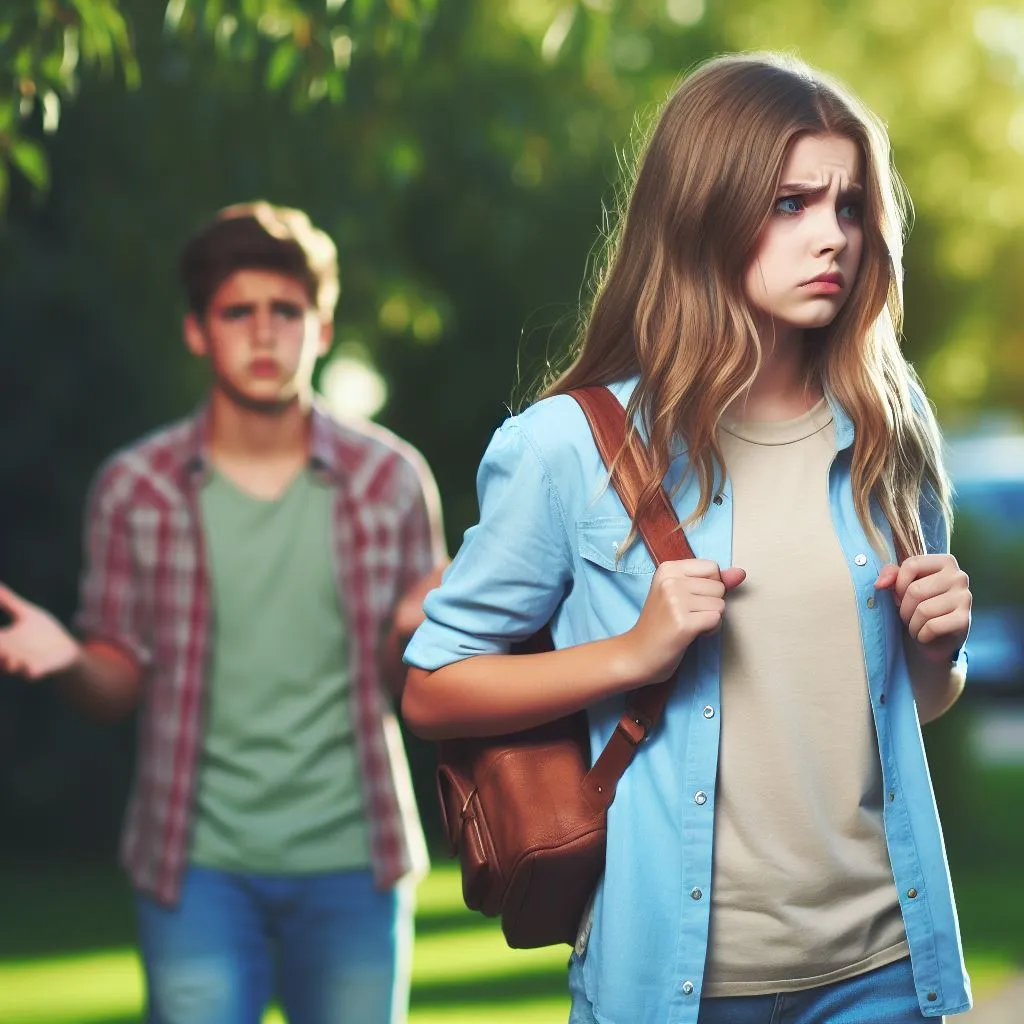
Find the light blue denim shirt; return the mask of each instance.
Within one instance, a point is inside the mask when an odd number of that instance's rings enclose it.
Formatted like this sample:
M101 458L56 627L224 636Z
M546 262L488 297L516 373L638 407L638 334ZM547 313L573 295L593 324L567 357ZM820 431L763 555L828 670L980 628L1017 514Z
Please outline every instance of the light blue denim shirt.
M430 670L479 654L502 653L549 622L558 649L621 634L635 624L651 584L654 565L639 541L617 560L617 550L630 528L624 507L612 488L582 412L572 397L557 395L506 421L494 435L478 471L480 523L468 530L456 558L425 603L426 619L407 648L406 662ZM593 927L583 969L587 995L601 1024L696 1024L708 938L716 777L720 731L720 649L718 635L700 637L685 655L663 720L624 775L609 813L606 872L595 898ZM903 627L893 602L876 595L873 584L882 565L855 513L849 468L854 425L831 397L837 450L828 478L832 517L857 597L865 663L882 769L887 843L905 924L921 1011L930 1018L969 1009L970 995L943 843L902 643ZM686 533L696 556L730 566L732 539L731 489L726 479L719 502ZM624 707L624 697L589 707L592 750L603 749ZM921 501L928 550L948 551L948 529L933 503ZM680 520L696 507L698 493L691 476L673 498ZM665 481L670 492L685 470L685 452L674 459ZM611 388L624 404L635 385L635 378ZM875 517L891 544L889 529L878 512Z

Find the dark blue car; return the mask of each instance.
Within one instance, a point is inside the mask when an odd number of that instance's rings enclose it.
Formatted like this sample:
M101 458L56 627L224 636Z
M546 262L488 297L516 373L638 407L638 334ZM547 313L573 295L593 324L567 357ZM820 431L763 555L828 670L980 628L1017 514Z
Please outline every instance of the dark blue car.
M952 548L969 576L974 600L971 632L967 647L969 660L968 691L1024 696L1024 434L964 437L950 440L947 447L948 467L955 485L955 518Z

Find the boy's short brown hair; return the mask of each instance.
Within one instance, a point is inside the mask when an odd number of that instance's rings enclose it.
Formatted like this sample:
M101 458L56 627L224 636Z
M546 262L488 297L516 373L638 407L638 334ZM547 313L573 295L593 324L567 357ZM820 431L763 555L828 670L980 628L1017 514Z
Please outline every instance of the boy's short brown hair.
M186 243L180 256L179 275L191 312L203 316L214 293L226 279L239 270L256 269L275 271L304 283L311 302L324 320L332 319L339 292L338 268L336 247L328 235L314 226L303 211L261 201L233 205L221 210Z

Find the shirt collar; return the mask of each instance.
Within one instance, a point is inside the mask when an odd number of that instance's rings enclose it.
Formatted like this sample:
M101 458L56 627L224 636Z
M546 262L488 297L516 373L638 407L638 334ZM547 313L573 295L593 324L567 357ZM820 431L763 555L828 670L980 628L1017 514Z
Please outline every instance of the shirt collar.
M205 400L186 423L182 449L182 460L179 468L182 482L187 486L196 486L205 480L208 470L205 448L210 416L209 401Z
M825 396L833 417L836 448L837 452L852 446L854 439L854 425L851 418L832 392L826 388ZM640 381L639 375L634 375L609 385L609 388L625 407ZM671 456L676 458L686 453L686 446L682 439L677 437L672 441ZM637 426L646 443L646 432L638 421Z
M837 453L853 445L855 433L853 421L849 415L832 392L826 388L825 396L833 417L833 426Z
M186 423L183 441L180 471L183 483L190 486L201 485L209 475L209 463L207 449L207 439L210 421L210 404L206 399ZM332 418L319 397L314 397L310 412L309 456L308 464L313 471L333 482L340 481L342 471L332 430Z
M334 420L320 398L314 395L311 410L309 465L316 472L335 482L340 482L343 474L343 468L340 463L338 445L335 439Z

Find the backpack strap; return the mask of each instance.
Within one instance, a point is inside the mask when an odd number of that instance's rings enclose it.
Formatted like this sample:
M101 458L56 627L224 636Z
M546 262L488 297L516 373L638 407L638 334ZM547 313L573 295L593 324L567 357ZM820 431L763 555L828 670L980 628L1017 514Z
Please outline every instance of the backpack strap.
M605 386L591 386L568 392L578 402L587 418L598 449L610 473L611 481L656 564L670 560L691 559L695 557L665 490L661 488L657 498L638 520L637 511L642 486L650 471L649 457L645 445L634 429L627 430L625 408ZM605 810L611 804L619 780L633 759L640 744L646 740L661 718L675 682L674 673L668 680L636 689L630 694L627 708L606 745L583 781L595 805Z

